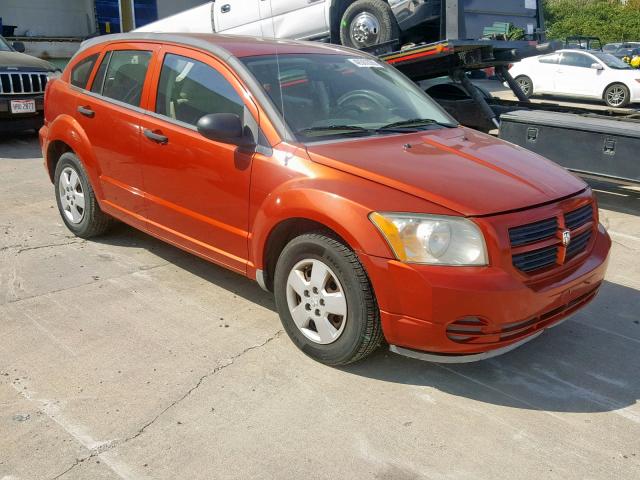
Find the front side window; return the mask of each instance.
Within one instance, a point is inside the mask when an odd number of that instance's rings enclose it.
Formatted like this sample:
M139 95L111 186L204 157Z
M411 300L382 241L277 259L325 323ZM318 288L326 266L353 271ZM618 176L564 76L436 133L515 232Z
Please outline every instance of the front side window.
M70 77L70 83L75 86L84 89L87 84L92 71L98 57L98 54L94 54L81 61L72 69Z
M577 67L584 68L590 68L593 63L594 63L593 59L586 55L580 53L572 52L566 52L562 54L561 65Z
M430 128L456 127L456 122L429 97L412 82L394 69L374 59L357 56L326 54L284 54L241 58L298 140L309 141L346 136L365 136L407 132Z
M136 106L140 105L142 91L149 63L153 54L149 51L131 50L117 50L112 52L106 68L106 74L104 78L104 83L102 87L102 95L109 98L131 105ZM97 76L94 84L99 80Z
M167 54L164 59L159 81L156 105L156 113L166 116L172 119L192 125L196 125L199 119L205 115L219 113L233 113L243 119L244 107L243 101L230 83L214 68L202 62L189 58L172 54Z
M8 52L12 51L12 49L3 37L0 36L0 51L4 51Z

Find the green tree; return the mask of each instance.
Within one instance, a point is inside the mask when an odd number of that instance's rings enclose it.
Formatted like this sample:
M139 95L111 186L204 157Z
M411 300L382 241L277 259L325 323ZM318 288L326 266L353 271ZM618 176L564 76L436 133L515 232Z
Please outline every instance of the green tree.
M640 0L629 0L625 2L618 0L546 0L544 4L547 27L547 34L550 39L563 39L571 35L599 36L604 43L625 40L634 41L640 41Z

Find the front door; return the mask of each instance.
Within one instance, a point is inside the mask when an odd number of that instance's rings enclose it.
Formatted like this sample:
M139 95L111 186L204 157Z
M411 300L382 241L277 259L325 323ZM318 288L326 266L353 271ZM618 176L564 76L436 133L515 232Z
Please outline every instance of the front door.
M213 261L240 272L246 272L248 252L248 211L252 153L240 151L236 146L206 139L197 132L195 125L202 116L213 113L233 113L244 119L254 118L255 106L245 106L245 94L237 80L218 62L205 54L178 47L163 47L153 80L158 92L150 94L148 110L154 112L142 118L142 153L141 158L146 200L146 212L150 230L156 235Z
M590 68L594 61L591 57L578 51L572 52L564 51L562 55L554 77L555 91L560 94L574 96L588 96L590 92L593 79L597 78L597 70Z
M87 136L97 163L100 186L103 193L103 201L108 209L117 210L119 215L141 219L143 203L141 193L143 189L141 171L137 161L140 154L140 127L141 105L148 90L145 85L149 65L153 54L159 48L154 45L134 43L136 44L120 44L115 48L104 53L100 59L100 65L88 90L83 89L76 95L75 117Z
M260 11L261 7L261 3L268 3L268 0L217 0L213 6L213 11L215 28L216 32L228 34L256 36L262 36Z

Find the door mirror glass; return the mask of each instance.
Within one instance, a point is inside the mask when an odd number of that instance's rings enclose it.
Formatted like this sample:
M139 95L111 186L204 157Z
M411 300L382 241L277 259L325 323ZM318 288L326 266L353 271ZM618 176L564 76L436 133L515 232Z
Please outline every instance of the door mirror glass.
M600 63L594 62L591 66L591 68L599 71L604 70L604 68Z
M26 50L25 44L22 42L16 41L12 43L12 48L16 51L20 53L24 53Z
M202 116L198 121L196 126L199 133L206 138L224 143L242 146L248 146L254 144L250 137L245 135L242 121L238 115L230 113L215 113Z

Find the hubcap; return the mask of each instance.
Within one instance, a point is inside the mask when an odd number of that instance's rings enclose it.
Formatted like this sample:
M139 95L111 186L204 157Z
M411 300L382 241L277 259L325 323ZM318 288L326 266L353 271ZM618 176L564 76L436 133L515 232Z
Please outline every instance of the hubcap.
M60 201L63 213L67 220L73 224L77 224L81 222L84 216L85 210L85 200L84 193L79 176L75 170L70 167L65 167L61 173L59 181L59 193Z
M607 99L609 104L614 106L618 106L624 103L626 97L626 93L622 87L612 87L607 93Z
M380 24L377 18L369 12L363 12L359 14L352 20L350 28L350 38L354 44L361 47L366 46L370 46L378 43L380 28Z
M347 304L343 289L334 272L323 262L315 259L309 259L301 261L294 266L289 275L287 282L287 301L291 316L299 330L311 341L318 344L329 344L335 342L343 332L347 319Z

